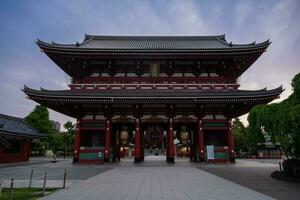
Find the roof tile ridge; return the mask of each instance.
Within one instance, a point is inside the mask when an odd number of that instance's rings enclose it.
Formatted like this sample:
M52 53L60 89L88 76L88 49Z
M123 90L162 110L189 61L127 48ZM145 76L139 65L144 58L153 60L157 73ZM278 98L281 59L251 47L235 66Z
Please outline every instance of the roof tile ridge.
M245 44L239 43L234 43L230 42L231 44L231 46L255 46L256 45L256 41L253 41L253 42Z
M53 41L52 40L50 44L50 42L46 42L39 39L37 39L35 43L39 46L41 45L50 46L55 46L59 47L63 46L72 47L76 47L78 42L74 43L76 44L70 43L58 43Z
M22 88L21 90L26 93L26 92L30 92L28 93L32 92L36 93L36 92L40 93L41 92L47 93L60 92L72 92L73 90L66 89L58 90L53 90L45 89L41 87L40 87L39 91L38 89L34 89L29 87L25 85L24 86L23 90Z
M214 35L200 36L192 35L194 36L176 35L172 36L164 35L137 35L139 36L131 35L95 35L85 34L83 42L92 40L96 40L115 39L124 39L147 40L159 40L159 39L163 40L182 39L186 40L193 39L197 40L198 39L215 39L225 41L225 34L219 35Z
M272 44L271 43L269 38L268 40L258 43L255 42L257 41L250 42L252 43L244 44L234 43L230 42L231 44L231 46L240 47L247 46L254 47L258 47L268 45Z
M87 43L93 40L93 36L86 34L85 33L83 41L79 44L82 45Z
M37 131L35 132L41 134L46 135L46 134L39 131L39 130L32 126L28 123L27 123L25 118L22 118L22 123L29 128L35 131Z
M217 39L218 41L227 46L231 46L230 45L227 41L225 37L225 36L225 34L223 34L224 37L218 38Z
M17 121L21 121L23 118L10 115L8 115L0 113L0 118L11 120Z

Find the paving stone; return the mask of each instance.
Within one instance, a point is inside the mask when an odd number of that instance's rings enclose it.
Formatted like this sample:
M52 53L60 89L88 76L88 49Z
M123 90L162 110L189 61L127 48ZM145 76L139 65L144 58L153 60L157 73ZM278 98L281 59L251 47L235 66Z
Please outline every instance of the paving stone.
M225 199L246 200L254 199L261 200L271 200L272 198L242 186L218 177L198 169L193 166L178 166L174 165L158 166L133 166L121 166L109 171L80 182L80 183L73 185L69 189L59 191L44 198L48 200L57 199L71 200L82 199L86 200L99 199L115 200L144 199L150 200L155 199L176 199L199 200L203 199L225 200Z

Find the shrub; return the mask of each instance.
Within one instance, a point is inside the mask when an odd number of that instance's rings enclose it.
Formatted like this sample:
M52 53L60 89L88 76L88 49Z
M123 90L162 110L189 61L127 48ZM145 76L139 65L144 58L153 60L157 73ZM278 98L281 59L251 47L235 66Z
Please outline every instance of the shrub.
M283 169L283 173L287 176L292 177L300 177L300 160L296 159L286 159L288 160L284 160L282 164Z

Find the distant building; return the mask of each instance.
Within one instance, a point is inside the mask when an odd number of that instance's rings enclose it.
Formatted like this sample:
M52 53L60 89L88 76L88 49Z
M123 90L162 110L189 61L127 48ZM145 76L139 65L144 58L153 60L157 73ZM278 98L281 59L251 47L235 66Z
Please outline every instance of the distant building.
M41 139L48 137L46 135L41 133L37 130L26 123L24 119L16 117L0 114L0 163L28 161L29 159L31 148L33 143L37 143Z
M279 144L274 144L271 142L266 142L264 143L258 143L256 148L257 152L257 158L268 159L280 159L284 155L284 151L281 145Z
M60 122L52 120L51 121L52 127L55 131L60 132L60 128L61 126Z

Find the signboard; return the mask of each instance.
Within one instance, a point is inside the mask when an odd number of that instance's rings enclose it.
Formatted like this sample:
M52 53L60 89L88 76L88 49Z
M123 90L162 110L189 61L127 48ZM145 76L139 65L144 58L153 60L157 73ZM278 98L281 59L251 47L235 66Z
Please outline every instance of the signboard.
M214 154L214 146L212 145L208 145L206 146L207 154L207 160L214 160L215 159Z
M159 76L159 64L157 63L150 63L150 77L151 77L155 78Z

